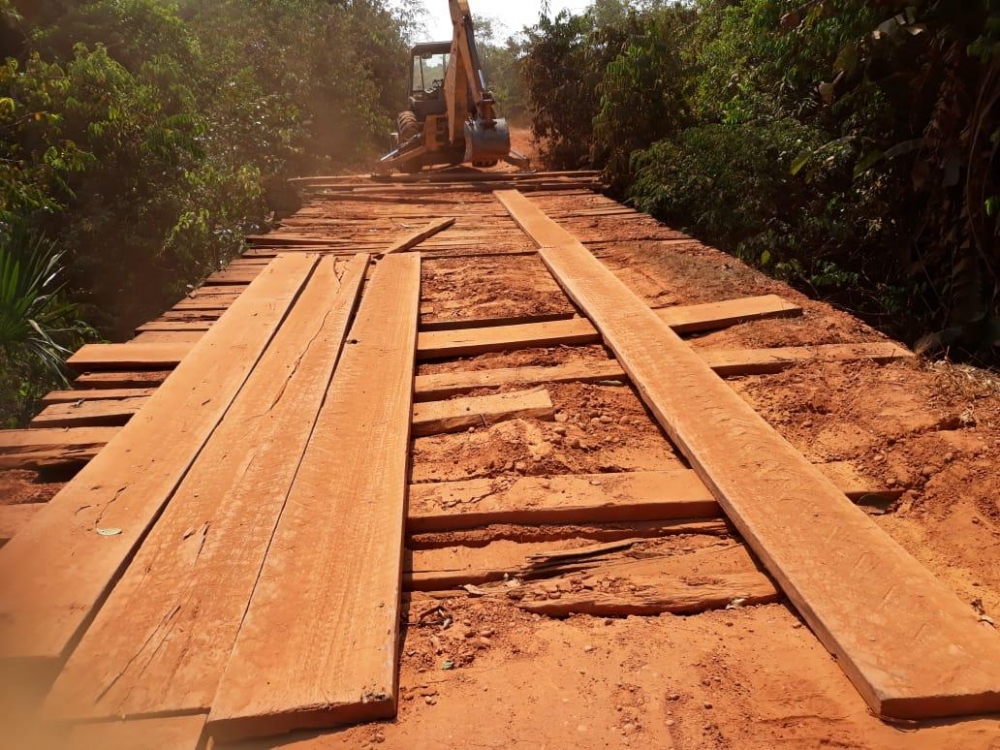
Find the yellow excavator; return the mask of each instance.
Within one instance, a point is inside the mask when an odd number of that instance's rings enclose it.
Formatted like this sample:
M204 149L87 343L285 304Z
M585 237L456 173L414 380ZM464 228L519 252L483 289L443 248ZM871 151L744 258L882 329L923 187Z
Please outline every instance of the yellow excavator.
M415 172L426 166L469 163L476 167L493 167L501 160L522 168L530 166L528 158L511 150L509 130L506 121L496 116L496 102L487 86L475 42L473 23L467 0L449 0L454 35L450 42L421 43L412 48L409 81L409 109L400 113L397 119L397 131L391 134L393 150L379 161L378 172L385 173L397 169L404 172Z

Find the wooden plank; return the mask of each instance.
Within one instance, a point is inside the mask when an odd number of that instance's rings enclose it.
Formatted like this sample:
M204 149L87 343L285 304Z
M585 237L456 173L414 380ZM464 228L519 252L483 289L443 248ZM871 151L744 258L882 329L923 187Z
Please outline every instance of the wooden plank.
M598 343L601 337L589 322L581 317L567 320L472 329L421 332L418 337L417 351L419 359L428 359L467 356L489 352L525 348Z
M78 372L94 370L157 369L175 368L196 344L190 342L178 343L159 343L85 344L67 360L67 365Z
M632 292L578 242L563 232L527 199L515 191L498 196L524 230L541 246L541 257L568 294L588 314L631 377L644 401L708 486L734 524L876 713L894 718L919 719L1000 710L1000 638L980 623L976 614L860 510L706 366L704 362Z
M137 388L154 387L163 383L173 371L167 370L155 370L153 371L116 371L85 373L79 376L73 381L74 385L89 389L102 389Z
M561 594L559 599L551 599L544 587L538 584L529 584L522 588L525 595L515 605L527 611L552 617L566 617L572 614L586 614L603 617L638 615L650 616L663 613L692 614L727 607L737 600L743 606L771 603L780 600L780 594L766 575L750 572L693 576L672 581L658 581L651 585L644 583L631 593L617 593L585 589Z
M419 375L415 379L415 400L419 402L443 399L477 389L521 384L526 385L572 382L590 382L604 380L624 380L627 376L619 364L613 360L580 360L554 366L538 366L476 370Z
M209 732L221 740L393 716L396 709L398 678L396 665L411 404L420 279L419 254L389 255L378 264L349 337L356 342L344 352L282 514L209 717Z
M515 325L527 323L538 323L572 319L576 317L575 313L567 312L565 313L553 313L524 316L481 318L459 318L430 320L426 321L422 319L420 326L420 331L440 331ZM426 312L422 306L421 316L434 316L432 304Z
M228 314L206 334L167 381L153 395L138 417L132 419L89 464L48 503L28 527L0 551L0 658L29 660L50 665L63 657L102 600L231 403L286 314L317 260L304 254L277 258L235 303Z
M35 428L102 426L122 426L148 402L148 397L138 396L119 399L84 400L52 404L46 407L30 421L30 427Z
M115 427L82 427L69 429L0 430L0 468L32 468L49 466L82 464L92 459L120 429Z
M78 725L72 731L63 750L153 750L198 750L206 719L205 714L160 718L151 718L134 721L113 721Z
M135 329L137 333L161 331L207 331L211 326L213 321L201 320L194 320L190 321L182 320L160 320L158 321L151 321L140 326Z
M51 692L46 708L50 717L75 721L209 710L273 534L333 374L369 260L359 256L338 283L332 257L321 260L307 286L129 567L74 651Z
M110 399L118 399L150 396L156 389L152 387L139 387L137 388L116 388L69 390L58 390L49 392L41 400L41 404L46 405L61 403L75 403L81 401L88 401Z
M554 420L554 407L544 386L535 389L484 396L418 403L414 405L412 431L413 437L419 437L465 430L471 427L480 427L499 422L523 418Z
M35 515L45 505L41 503L22 503L13 505L0 505L0 545L14 537Z
M408 534L446 532L498 524L532 525L585 524L721 517L723 513L711 492L692 470L662 471L540 477L490 478L410 485L408 517ZM875 496L889 498L898 497L903 491L881 489L840 463L818 466L852 501Z
M464 371L424 375L418 375L415 381L415 400L420 401L443 399L477 389L519 384L528 385L565 382L624 381L629 378L623 368L614 360L581 360L554 366L535 366ZM726 377L775 373L794 365L814 361L826 362L867 360L882 363L913 358L913 354L904 348L891 342L840 344L764 349L723 350L693 349L717 374Z
M914 358L912 352L892 342L878 342L855 344L837 344L797 347L786 347L769 349L715 350L698 349L694 350L718 375L726 377L775 373L794 365L813 361L826 362L867 360L878 363L883 363Z
M719 329L749 321L761 319L794 317L802 315L802 308L776 295L757 296L712 303L661 308L656 311L659 317L678 333L688 333Z
M205 330L162 330L160 331L146 331L140 332L127 343L193 343L199 340L203 334Z
M394 242L385 252L385 254L390 254L407 251L415 247L425 240L435 235L453 225L457 219L453 218L446 218L432 221L421 229L411 233L401 239Z
M408 533L439 532L473 528L493 524L514 524L527 525L593 523L716 517L720 515L719 507L712 495L694 473L688 470L670 471L572 475L549 477L524 477L509 481L488 478L454 482L411 485L408 521Z

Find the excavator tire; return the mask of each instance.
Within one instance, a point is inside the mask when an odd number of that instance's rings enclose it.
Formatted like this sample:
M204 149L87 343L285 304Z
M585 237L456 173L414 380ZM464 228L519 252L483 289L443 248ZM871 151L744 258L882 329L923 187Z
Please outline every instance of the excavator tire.
M415 114L411 111L403 111L398 114L397 119L397 128L400 143L405 143L411 138L419 133L420 129L419 123Z

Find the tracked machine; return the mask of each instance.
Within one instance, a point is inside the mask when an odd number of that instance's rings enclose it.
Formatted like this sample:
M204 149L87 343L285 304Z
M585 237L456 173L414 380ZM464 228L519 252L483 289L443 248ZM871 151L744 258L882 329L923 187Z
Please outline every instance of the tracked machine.
M377 170L384 174L394 169L405 172L415 172L426 166L468 163L475 167L493 167L501 160L524 169L529 166L528 158L511 150L509 130L505 120L497 117L495 100L487 85L475 42L474 28L467 0L449 0L453 31L452 41L417 44L412 48L409 81L409 109L398 114L396 132L391 135L393 150L381 159Z

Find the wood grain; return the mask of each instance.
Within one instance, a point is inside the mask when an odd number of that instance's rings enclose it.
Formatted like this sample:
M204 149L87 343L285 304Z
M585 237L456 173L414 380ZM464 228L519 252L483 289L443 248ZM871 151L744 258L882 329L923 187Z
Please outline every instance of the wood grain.
M277 258L235 303L229 312L196 346L138 414L114 436L104 449L38 513L32 523L0 550L0 658L50 662L61 660L118 576L228 408L286 314L316 263L315 256L297 255Z
M346 347L271 543L261 574L209 716L209 732L221 740L393 716L396 709L398 680L396 658L407 486L406 482L420 279L419 254L398 254L381 260L365 293Z
M412 433L414 437L419 437L465 430L471 427L482 427L502 421L533 418L550 421L554 418L554 407L547 391L542 386L531 390L509 392L493 395L418 403L414 405Z

